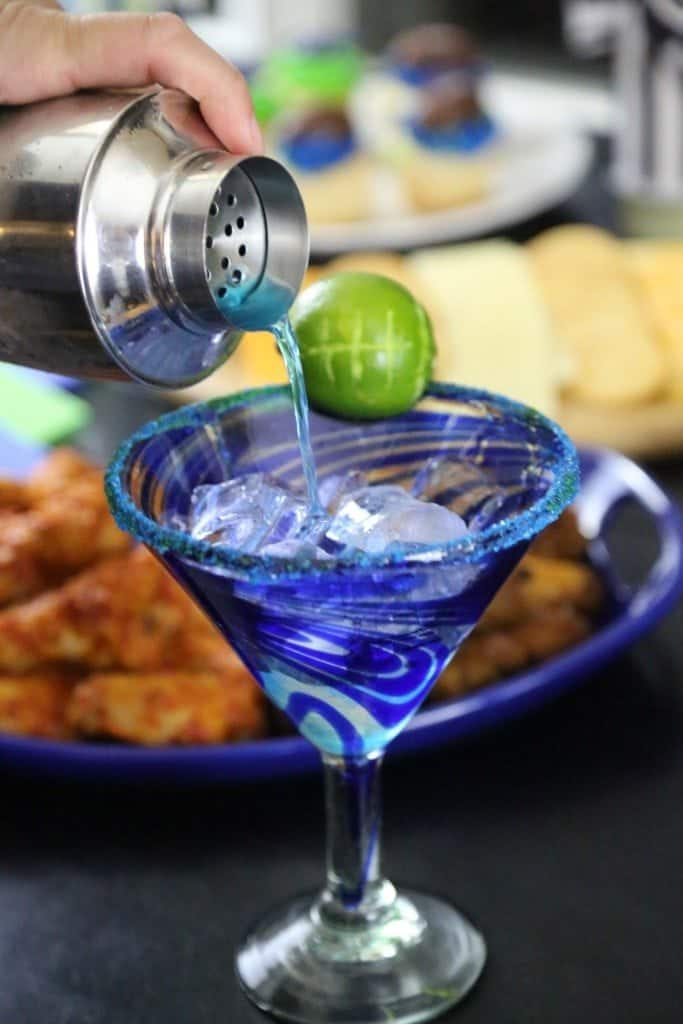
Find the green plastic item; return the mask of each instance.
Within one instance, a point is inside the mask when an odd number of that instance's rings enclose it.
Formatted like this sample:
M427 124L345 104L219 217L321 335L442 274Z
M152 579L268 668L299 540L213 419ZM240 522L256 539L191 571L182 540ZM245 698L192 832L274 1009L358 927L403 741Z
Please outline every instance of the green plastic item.
M16 368L2 365L0 369L0 425L7 428L20 438L43 445L61 443L82 429L91 418L91 407L86 401L52 384L35 379L30 375Z
M358 80L362 71L363 61L360 51L352 46L342 46L328 49L308 51L302 48L292 48L274 52L266 68L274 80L296 97L300 95L311 100L332 103L342 103Z
M317 48L295 47L275 51L253 77L250 84L251 93L257 118L261 124L266 125L277 115L304 106L319 104L336 106L344 104L362 72L364 59L360 50L352 45L346 44L332 47Z
M266 76L257 76L249 84L255 114L260 126L265 127L278 115L283 111L282 101L277 97L277 92L272 83L268 83Z

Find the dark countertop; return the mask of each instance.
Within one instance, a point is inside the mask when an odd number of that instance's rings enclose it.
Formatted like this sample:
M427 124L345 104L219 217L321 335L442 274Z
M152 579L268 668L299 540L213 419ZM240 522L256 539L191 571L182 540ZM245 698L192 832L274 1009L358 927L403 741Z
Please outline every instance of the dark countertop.
M404 759L388 756L385 779L385 868L393 880L440 893L466 911L481 926L490 949L486 973L468 1000L442 1020L471 1024L681 1024L683 977L680 964L683 935L683 615L680 608L630 653L578 689L528 717L463 744ZM0 1023L22 1024L222 1024L263 1020L239 994L232 967L232 953L246 927L263 911L322 880L323 812L320 778L312 777L249 785L183 789L72 785L16 779L4 774L0 855ZM159 410L164 402L130 386L92 386L96 419L82 444L104 458L119 439ZM595 178L571 205L516 233L521 237L554 220L611 218ZM616 533L620 559L633 568L649 556L651 539L628 517ZM648 466L668 490L683 500L683 461Z

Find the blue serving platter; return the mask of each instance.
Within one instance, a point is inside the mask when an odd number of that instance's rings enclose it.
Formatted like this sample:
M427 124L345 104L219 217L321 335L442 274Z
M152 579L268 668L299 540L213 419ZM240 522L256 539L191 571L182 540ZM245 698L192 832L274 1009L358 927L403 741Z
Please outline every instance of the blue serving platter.
M452 742L521 715L578 684L646 632L671 609L683 593L683 518L678 508L642 469L625 457L607 450L581 451L582 485L576 507L582 532L590 540L590 555L611 590L610 612L605 622L589 639L544 664L459 699L428 706L417 715L392 745L394 755ZM39 776L72 778L81 781L151 782L175 784L256 780L307 772L319 767L318 754L307 742L297 737L275 738L248 743L197 747L152 749L103 743L63 742L0 736L0 768ZM638 585L626 587L609 553L606 532L625 502L635 502L649 520L658 540L658 555Z

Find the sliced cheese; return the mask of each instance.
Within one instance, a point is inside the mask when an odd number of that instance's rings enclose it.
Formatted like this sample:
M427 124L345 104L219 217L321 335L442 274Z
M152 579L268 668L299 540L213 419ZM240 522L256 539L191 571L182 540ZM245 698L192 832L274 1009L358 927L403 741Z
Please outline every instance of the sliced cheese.
M418 291L431 296L437 335L437 357L434 376L437 380L484 388L519 400L549 415L556 412L558 368L557 349L549 317L524 250L512 242L494 240L457 246L424 250L408 257L407 262L419 284Z

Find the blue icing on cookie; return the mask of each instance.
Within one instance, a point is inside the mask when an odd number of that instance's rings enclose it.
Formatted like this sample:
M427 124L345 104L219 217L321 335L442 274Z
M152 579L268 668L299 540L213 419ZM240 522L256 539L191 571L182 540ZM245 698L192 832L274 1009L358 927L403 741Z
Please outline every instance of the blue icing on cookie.
M288 162L301 170L313 172L322 170L346 159L356 151L357 147L353 136L336 137L322 134L299 135L282 141L282 149Z
M449 127L436 129L426 127L419 119L411 119L408 123L408 128L415 139L420 145L433 150L443 152L473 153L491 141L497 132L492 120L486 114L477 119L472 121L460 122Z
M390 73L404 83L415 88L425 88L446 77L462 76L463 80L472 82L481 77L485 65L481 61L465 64L461 66L447 67L436 65L416 65L396 61L389 65Z

